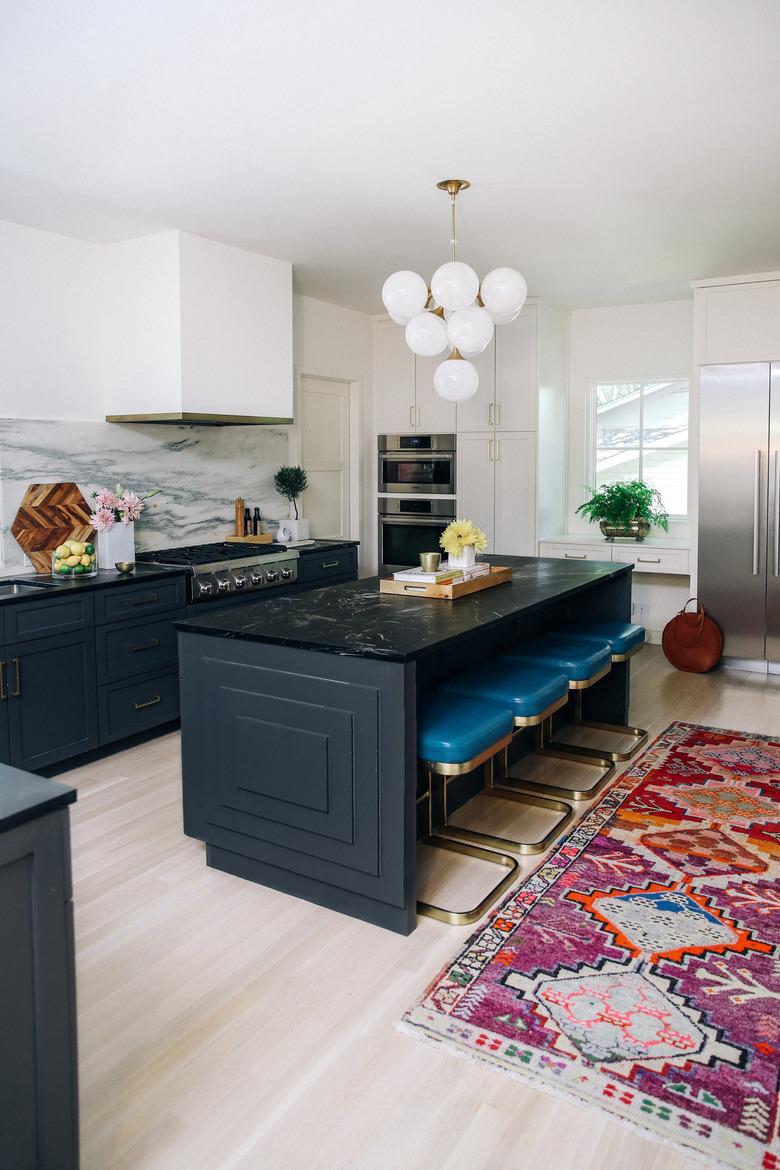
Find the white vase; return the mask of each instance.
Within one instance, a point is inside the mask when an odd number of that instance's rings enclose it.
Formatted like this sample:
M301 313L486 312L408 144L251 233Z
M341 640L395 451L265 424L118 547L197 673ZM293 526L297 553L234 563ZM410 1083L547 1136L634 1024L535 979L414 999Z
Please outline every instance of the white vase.
M107 532L97 532L98 565L100 569L114 569L117 562L124 561L135 562L134 522L130 522L126 526L119 521Z
M469 568L474 566L476 562L476 551L473 545L469 545L464 547L462 554L458 557L450 555L448 559L448 565L453 568Z
M309 539L309 523L308 519L299 518L297 519L280 519L277 539L282 543L291 543Z

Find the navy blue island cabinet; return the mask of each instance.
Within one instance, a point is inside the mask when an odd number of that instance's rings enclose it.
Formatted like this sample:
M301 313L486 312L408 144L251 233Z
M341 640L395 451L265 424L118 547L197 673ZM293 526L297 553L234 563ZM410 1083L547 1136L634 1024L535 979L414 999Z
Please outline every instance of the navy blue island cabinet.
M417 700L450 675L577 618L630 619L631 566L531 558L491 557L514 568L511 582L452 602L380 594L377 577L298 595L274 595L251 607L236 607L179 621L184 832L206 843L208 865L407 934L416 924L417 750ZM587 692L586 717L624 724L628 722L629 663L619 663Z
M76 799L75 789L0 764L0 1029L0 1166L5 1170L79 1170L75 976L68 805Z

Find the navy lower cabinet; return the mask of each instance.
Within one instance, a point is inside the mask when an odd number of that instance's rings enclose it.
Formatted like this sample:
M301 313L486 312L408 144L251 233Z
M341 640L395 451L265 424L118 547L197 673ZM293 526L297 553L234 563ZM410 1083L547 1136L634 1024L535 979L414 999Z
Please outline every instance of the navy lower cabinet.
M8 705L7 690L5 684L5 669L4 648L0 645L0 764L10 764L10 741L8 719Z
M0 766L0 1040L0 1166L5 1170L79 1170L75 974L68 810L63 804L76 798L74 789Z
M98 739L96 667L93 630L89 628L71 633L36 638L22 642L9 642L6 646L4 671L9 735L10 762L18 767L33 771L97 747Z
M338 584L357 579L357 546L351 546L331 552L308 553L301 556L298 565L298 584L299 590L318 588L332 584Z

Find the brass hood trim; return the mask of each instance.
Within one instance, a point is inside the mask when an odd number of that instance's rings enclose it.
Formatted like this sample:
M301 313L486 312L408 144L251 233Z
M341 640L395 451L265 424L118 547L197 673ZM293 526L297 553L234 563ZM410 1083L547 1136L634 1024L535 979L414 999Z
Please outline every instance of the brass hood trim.
M106 415L106 421L110 423L140 423L227 426L258 425L293 425L293 418L264 416L188 413L160 413L116 415Z

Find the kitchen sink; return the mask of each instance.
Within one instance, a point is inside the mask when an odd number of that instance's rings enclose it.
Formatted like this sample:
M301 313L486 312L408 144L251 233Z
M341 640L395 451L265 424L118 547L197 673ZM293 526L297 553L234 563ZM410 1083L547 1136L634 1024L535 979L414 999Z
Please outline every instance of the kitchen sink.
M22 580L18 579L0 579L0 599L5 598L24 595L31 592L52 587L56 587L53 581Z

